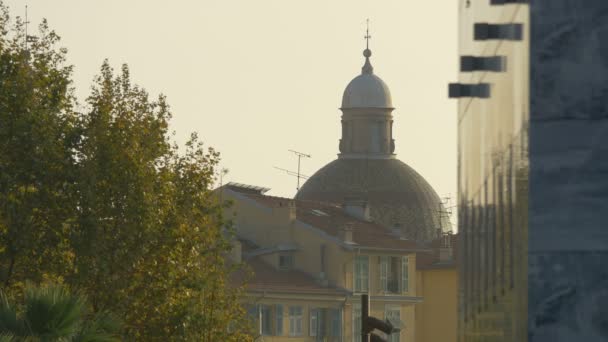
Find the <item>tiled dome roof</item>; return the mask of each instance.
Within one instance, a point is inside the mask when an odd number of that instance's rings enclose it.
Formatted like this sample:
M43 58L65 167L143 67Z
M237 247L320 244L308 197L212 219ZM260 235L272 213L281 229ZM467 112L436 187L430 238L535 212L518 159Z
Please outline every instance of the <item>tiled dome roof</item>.
M340 204L349 199L362 199L367 201L370 207L372 218L377 222L389 227L399 226L403 237L419 241L429 241L435 237L438 229L445 231L450 229L450 222L441 212L445 210L438 195L426 180L412 168L398 159L354 159L340 158L328 164L309 178L296 195L296 199L329 202Z

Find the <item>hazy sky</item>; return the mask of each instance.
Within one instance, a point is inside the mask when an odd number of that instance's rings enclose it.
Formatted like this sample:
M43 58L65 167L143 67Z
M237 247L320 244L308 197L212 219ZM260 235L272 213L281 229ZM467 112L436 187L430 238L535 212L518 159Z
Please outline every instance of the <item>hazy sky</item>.
M312 158L303 161L302 174L310 175L337 156L340 133L340 105L343 89L362 69L366 17L370 19L372 60L374 70L390 87L395 108L394 131L397 156L422 174L442 197L451 195L455 204L456 184L456 101L447 98L447 83L457 80L457 1L367 0L208 0L186 1L120 0L4 0L12 16L23 15L25 3L29 5L30 28L37 25L44 16L62 39L61 45L69 49L69 62L75 65L74 76L79 100L85 98L104 58L108 58L116 70L125 62L130 66L133 80L154 95L166 94L173 113L172 127L179 142L184 142L192 131L197 131L204 142L222 152L222 166L231 170L225 180L264 186L272 189L269 194L292 197L295 193L296 179L272 167L297 170L297 160L288 148L312 154Z

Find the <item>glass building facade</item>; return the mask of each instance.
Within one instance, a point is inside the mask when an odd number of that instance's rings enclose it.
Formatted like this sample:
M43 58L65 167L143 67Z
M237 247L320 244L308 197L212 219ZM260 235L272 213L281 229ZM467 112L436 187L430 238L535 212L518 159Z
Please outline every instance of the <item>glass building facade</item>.
M566 341L608 341L608 333L608 211L608 0L459 0L459 55L462 64L458 84L449 87L451 96L458 97L458 164L460 256L459 299L459 341L559 342Z
M459 341L524 341L526 334L526 270L528 206L528 184L529 82L529 33L529 9L527 5L493 6L487 1L460 1L460 41L461 71L459 79L460 84L490 84L490 97L464 97L459 100L458 126L459 142L458 148L459 230L461 237L461 261L459 295ZM516 39L474 39L480 24L522 24L521 36ZM483 57L498 56L500 65L484 65L489 59ZM466 59L474 59L472 67L466 68Z

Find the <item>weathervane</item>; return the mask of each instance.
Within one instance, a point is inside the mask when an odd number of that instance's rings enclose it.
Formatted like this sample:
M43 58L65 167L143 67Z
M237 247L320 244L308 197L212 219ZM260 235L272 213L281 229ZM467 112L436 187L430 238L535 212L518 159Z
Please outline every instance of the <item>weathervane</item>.
M365 40L366 38L366 49L369 49L369 40L371 37L369 33L369 19L366 20L367 25L366 34L364 38Z

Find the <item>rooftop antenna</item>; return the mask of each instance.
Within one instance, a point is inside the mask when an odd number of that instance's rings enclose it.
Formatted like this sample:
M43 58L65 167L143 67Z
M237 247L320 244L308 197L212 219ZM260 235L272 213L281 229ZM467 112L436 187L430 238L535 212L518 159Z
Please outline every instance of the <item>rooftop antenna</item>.
M369 17L366 21L367 27L366 32L366 36L365 34L364 39L366 39L366 49L369 49L369 39L371 39L371 35L369 33Z
M439 212L439 228L437 229L439 237L444 234L443 229L444 228L443 223L447 221L450 226L448 231L452 231L451 222L451 218L453 210L452 209L456 206L451 206L451 196L446 196L440 200L438 214Z
M28 24L30 23L28 20L28 6L26 3L25 8L25 23L24 21L25 27L24 48L27 54L28 50Z
M220 193L220 203L223 203L223 190L224 192L223 185L223 177L229 173L229 169L225 168L221 168L219 172L219 179L220 187L219 185Z
M278 170L282 171L288 174L288 175L298 177L298 189L296 190L299 190L299 179L307 179L310 177L301 174L297 172L291 171L283 168L277 167L275 166L274 168Z
M298 158L298 162L297 181L297 186L296 190L299 191L300 185L300 178L302 178L300 172L301 158L303 157L307 158L311 158L311 155L300 152L293 150L288 150L291 152L295 154Z
M28 18L28 5L25 5L25 15L24 28L25 32L24 41L24 50L26 58L29 60L29 48L28 43L37 41L37 37L28 35L28 25L30 22Z

